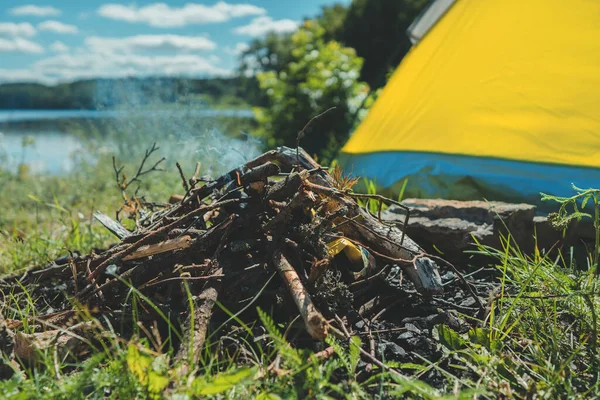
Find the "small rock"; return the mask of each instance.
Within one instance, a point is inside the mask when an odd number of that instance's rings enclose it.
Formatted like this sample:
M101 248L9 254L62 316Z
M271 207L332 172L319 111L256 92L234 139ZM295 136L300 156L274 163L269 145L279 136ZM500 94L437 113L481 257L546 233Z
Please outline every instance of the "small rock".
M422 337L418 336L410 339L406 341L407 346L411 349L417 349L422 347Z
M460 306L465 307L472 307L476 305L476 300L472 297L467 297L467 298L463 300L460 304Z
M450 271L448 271L448 272L441 276L442 281L448 281L452 280L456 278L456 274L454 272Z
M407 353L402 347L397 344L393 342L386 341L382 341L379 345L379 353L384 355L387 358L399 359L403 357L406 357Z
M402 347L397 344L392 342L388 342L387 346L387 350L393 357L397 359L406 357L407 353L406 352Z
M420 334L421 332L422 331L413 324L409 323L408 323L404 325L406 326L404 327L408 330L406 331L417 333L415 334Z
M447 322L449 318L449 316L447 312L441 312L441 313L428 316L425 318L427 329L432 330L435 325L442 324Z
M468 330L468 325L465 321L458 317L458 315L454 312L447 312L448 318L445 324L452 329L457 332L464 333L465 330Z
M416 335L412 332L408 331L399 335L397 339L401 341L406 341L413 338Z
M356 329L363 329L365 325L365 324L364 320L359 320L359 321L354 324L356 325L354 325Z

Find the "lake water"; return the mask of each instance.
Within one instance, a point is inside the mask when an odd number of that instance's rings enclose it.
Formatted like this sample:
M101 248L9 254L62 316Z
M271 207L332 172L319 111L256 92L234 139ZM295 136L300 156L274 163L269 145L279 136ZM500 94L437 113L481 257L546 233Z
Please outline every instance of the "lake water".
M83 142L69 131L69 126L80 121L91 122L97 126L109 120L112 127L121 125L130 127L133 117L146 123L142 128L145 129L149 126L178 124L177 128L181 130L181 121L197 121L207 118L223 117L232 118L245 118L253 116L251 110L222 110L183 108L165 109L135 110L0 110L0 164L2 168L15 171L20 163L26 163L32 173L64 174L72 170L74 163L72 156L83 149Z

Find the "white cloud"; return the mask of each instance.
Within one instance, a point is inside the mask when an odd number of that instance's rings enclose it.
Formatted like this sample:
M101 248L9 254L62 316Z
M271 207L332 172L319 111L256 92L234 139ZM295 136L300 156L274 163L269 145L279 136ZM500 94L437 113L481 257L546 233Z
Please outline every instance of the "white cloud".
M0 76L2 82L26 82L39 81L49 83L51 83L45 80L36 73L28 69L8 69L0 68Z
M50 49L55 52L60 53L64 53L68 51L69 49L69 47L67 45L60 41L56 41L51 44Z
M85 54L61 54L38 61L32 66L32 70L38 73L42 80L53 81L60 81L99 77L151 76L155 75L168 76L225 76L231 74L231 71L215 66L206 59L195 55L157 56L145 56L137 55L89 53Z
M30 37L36 35L36 29L29 23L20 23L4 22L0 22L0 36L4 36L17 37L21 36L24 37Z
M38 44L27 39L19 37L15 38L8 39L4 38L0 38L0 53L4 53L8 52L15 53L23 53L36 54L43 53L44 49Z
M212 50L216 48L216 43L202 36L183 36L167 34L165 35L141 35L119 38L89 37L85 39L86 45L93 51L101 53L111 53L115 52L124 53L133 53L143 51L181 52L202 51Z
M37 26L40 31L47 31L64 34L74 34L78 33L78 29L75 25L65 24L61 22L53 20L48 20L41 23Z
M233 47L225 47L224 51L228 54L237 56L241 54L245 51L249 49L250 47L247 43L243 42L239 42Z
M195 3L187 3L182 8L172 7L164 3L155 3L141 7L111 3L102 5L97 11L98 14L107 18L124 21L132 23L144 23L154 27L181 27L193 24L201 24L225 22L233 18L256 15L262 15L267 12L264 8L255 6L250 4L231 4L220 1L211 6Z
M289 19L275 20L268 16L262 16L255 18L247 25L238 27L233 30L234 33L255 37L262 36L270 32L281 33L291 32L296 31L300 23Z
M10 14L17 16L35 16L39 17L50 16L57 16L61 14L61 10L51 6L41 6L33 5L29 4L13 8L9 10Z
M221 76L231 76L233 71L219 67L214 64L217 60L212 57L204 58L196 55L152 56L113 53L107 54L88 52L82 48L74 52L59 54L39 60L26 69L0 69L0 81L34 81L52 84L58 82L71 81L80 79L154 76L186 76L190 77Z

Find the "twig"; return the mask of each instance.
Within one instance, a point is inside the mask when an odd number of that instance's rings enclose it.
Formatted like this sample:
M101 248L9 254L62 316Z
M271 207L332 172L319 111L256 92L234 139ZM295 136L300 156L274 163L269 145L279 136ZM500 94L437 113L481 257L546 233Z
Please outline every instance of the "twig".
M406 298L402 298L397 300L385 307L381 310L374 316L371 318L370 322L372 323L375 321L385 313L400 303L406 301Z
M297 164L300 165L300 158L299 154L300 140L304 137L305 131L310 125L313 121L319 118L337 107L333 106L321 113L311 118L298 134L296 140L296 150Z
M484 271L487 269L484 267L482 267L477 270L463 276L465 279L473 276L479 273L480 272ZM444 283L443 282L443 286L447 286L451 284L460 279L461 278L456 277Z
M115 171L116 178L118 186L123 192L134 182L140 182L140 177L144 175L153 171L165 171L156 167L166 160L164 157L159 160L150 168L145 170L143 169L145 164L149 158L154 152L159 150L160 148L156 146L156 143L154 143L151 149L145 151L145 154L140 164L136 173L133 178L127 181L124 175L121 178L121 182L119 182L120 175L124 168L122 165L118 170L116 166L116 161L113 156L113 167Z
M189 187L188 183L185 178L181 165L180 166L179 162L176 162L176 166L179 172L182 182L183 187L187 194L188 190L189 192Z
M458 277L463 283L466 287L472 297L478 305L480 310L484 310L485 308L484 304L474 291L470 284L466 280L462 274L458 270L454 265L440 257L433 255L428 255L428 257L437 260L450 267L456 273Z
M388 269L389 265L385 265L380 271L375 274L371 276L366 277L360 280L358 280L349 284L348 287L350 289L352 288L368 282L375 279L381 275Z
M197 281L208 280L216 278L221 278L226 275L220 274L211 274L213 275L197 276L196 277L190 276L184 276L169 278L150 283L140 286L140 290L150 287L162 284L169 281Z
M320 359L327 359L333 355L335 351L333 347L334 346L330 346L320 352L314 353L314 357Z

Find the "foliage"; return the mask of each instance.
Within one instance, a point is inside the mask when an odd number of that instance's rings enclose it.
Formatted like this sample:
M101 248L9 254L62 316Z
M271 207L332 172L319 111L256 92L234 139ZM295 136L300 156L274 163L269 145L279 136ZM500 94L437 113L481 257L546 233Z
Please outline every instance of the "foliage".
M429 2L429 0L353 0L349 6L337 5L323 7L321 13L311 19L325 29L323 36L324 41L336 41L347 47L354 48L357 55L364 60L361 70L360 79L374 89L382 87L410 48L411 44L406 33L407 29ZM240 71L247 74L272 71L279 73L293 58L292 53L294 49L290 33L279 34L272 33L263 38L254 40L246 51L240 56Z
M600 269L598 265L600 254L600 190L596 189L581 189L572 185L577 194L571 197L558 197L542 193L542 200L547 201L553 201L560 204L559 211L549 214L548 219L554 226L560 229L566 229L573 220L580 220L585 217L592 218L594 222L595 234L595 246L592 257L590 261L592 266L596 269L596 273L600 275ZM590 204L591 199L594 212L594 216L584 211Z
M301 29L291 36L292 47L291 61L278 72L270 71L258 74L259 85L269 99L268 107L258 109L256 113L260 128L260 134L267 139L267 146L282 145L295 146L297 137L309 120L331 107L336 108L314 121L306 130L301 144L310 154L319 154L324 161L331 160L337 151L346 140L355 122L355 118L368 92L368 86L357 79L363 62L351 48L345 48L337 42L324 40L325 29L314 21L306 21Z
M348 9L344 21L343 28L336 39L348 46L354 48L359 56L365 60L361 73L361 79L366 82L373 88L378 88L384 85L386 74L391 70L395 69L409 49L411 45L406 32L410 25L429 2L429 0L353 0Z
M273 71L279 74L288 63L292 61L291 51L293 47L291 37L292 33L276 33L272 32L267 34L264 38L256 39L250 43L249 47L240 54L240 71L242 75L251 76L261 72L268 72Z

